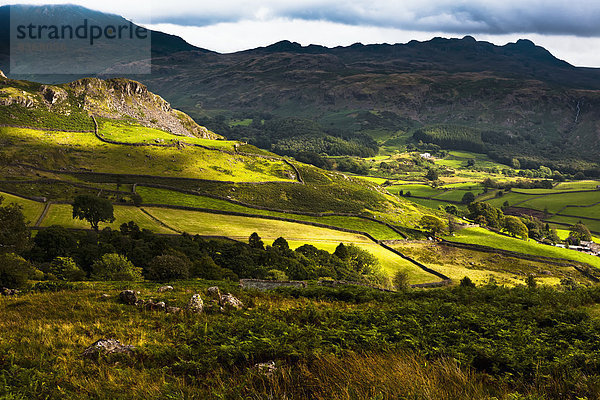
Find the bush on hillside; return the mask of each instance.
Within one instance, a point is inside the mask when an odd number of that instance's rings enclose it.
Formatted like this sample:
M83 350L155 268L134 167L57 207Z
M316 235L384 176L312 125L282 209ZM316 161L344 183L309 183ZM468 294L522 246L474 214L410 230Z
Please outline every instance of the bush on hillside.
M124 256L114 253L110 253L104 255L92 265L92 279L104 281L138 281L142 280L142 269L135 266Z
M168 281L172 280L185 279L189 278L191 266L189 259L172 255L162 255L156 257L151 261L146 274L145 275L147 279L155 281Z

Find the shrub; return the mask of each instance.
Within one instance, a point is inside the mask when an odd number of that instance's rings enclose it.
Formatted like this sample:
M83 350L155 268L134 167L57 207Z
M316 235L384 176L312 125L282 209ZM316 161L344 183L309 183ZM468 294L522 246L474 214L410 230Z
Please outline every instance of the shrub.
M191 270L192 276L209 280L221 280L225 279L227 280L236 281L240 278L231 270L217 265L214 261L208 254L205 254L200 257L200 259L194 263Z
M68 257L56 257L52 262L49 267L47 272L55 276L58 280L69 281L79 281L85 279L85 273L80 269L72 258Z
M96 280L109 281L137 281L142 280L142 269L134 266L125 256L113 253L109 253L104 255L92 265L92 278Z
M34 271L34 269L26 260L19 256L12 253L7 253L5 254L0 254L0 287L6 287L11 289L22 288L26 284L29 277Z
M406 272L402 271L398 271L394 274L393 281L393 286L394 286L396 290L405 290L409 288L409 280L408 275Z
M190 276L191 262L186 258L179 257L174 255L162 255L156 257L151 261L147 271L146 278L155 281L165 281L181 279L186 279Z
M465 276L465 277L461 279L460 284L461 287L475 287L475 285L471 279L467 276Z

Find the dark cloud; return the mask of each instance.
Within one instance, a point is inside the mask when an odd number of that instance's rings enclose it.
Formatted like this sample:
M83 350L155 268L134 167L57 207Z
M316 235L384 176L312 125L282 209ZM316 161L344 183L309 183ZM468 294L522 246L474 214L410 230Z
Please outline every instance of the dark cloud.
M269 1L225 0L220 3L213 3L208 6L203 3L181 1L183 7L189 5L185 12L174 13L159 6L154 15L152 23L170 23L189 26L205 26L221 22L232 22L260 18L282 18L329 21L350 25L364 25L420 31L434 31L461 34L473 33L488 34L530 33L587 36L600 36L600 1L542 1L538 0L470 1L426 1L405 0L405 1L364 0L346 1L330 0Z

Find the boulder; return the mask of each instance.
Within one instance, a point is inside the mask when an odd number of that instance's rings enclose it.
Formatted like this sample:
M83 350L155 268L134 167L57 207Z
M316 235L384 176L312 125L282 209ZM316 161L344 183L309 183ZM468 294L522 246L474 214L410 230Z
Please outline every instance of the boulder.
M228 293L222 296L221 297L220 304L223 309L228 310L237 310L242 308L243 307L243 303L238 299L231 294L229 293Z
M172 307L170 306L166 308L166 312L169 314L177 314L181 312L182 311L181 308L177 307Z
M135 291L131 290L125 290L121 292L119 296L119 300L123 303L129 305L135 305L138 301L137 295Z
M277 368L274 361L270 361L268 362L255 364L254 367L257 373L270 377L277 371Z
M175 289L171 286L163 286L159 288L156 290L160 293L166 292L168 291L172 291Z
M191 298L188 304L187 308L190 312L195 313L202 313L202 312L204 308L204 303L200 295L198 294L194 294Z
M110 297L110 295L106 294L102 294L100 298L103 300L108 300Z
M207 290L207 292L210 298L217 301L218 302L220 302L221 298L221 293L219 287L215 287L209 287Z
M83 352L82 356L89 358L96 358L103 354L131 354L135 350L135 346L121 344L118 340L110 339L101 339L96 342L89 347Z
M4 296L14 296L20 293L20 291L16 289L2 288L0 291L0 293Z

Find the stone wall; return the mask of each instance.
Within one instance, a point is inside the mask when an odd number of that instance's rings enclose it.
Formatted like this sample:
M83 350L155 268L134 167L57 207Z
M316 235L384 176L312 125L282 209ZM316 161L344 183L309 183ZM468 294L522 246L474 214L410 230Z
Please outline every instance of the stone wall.
M303 281L275 281L269 280L247 279L241 279L240 282L240 286L245 289L270 290L283 287L293 287L304 288L308 285Z

